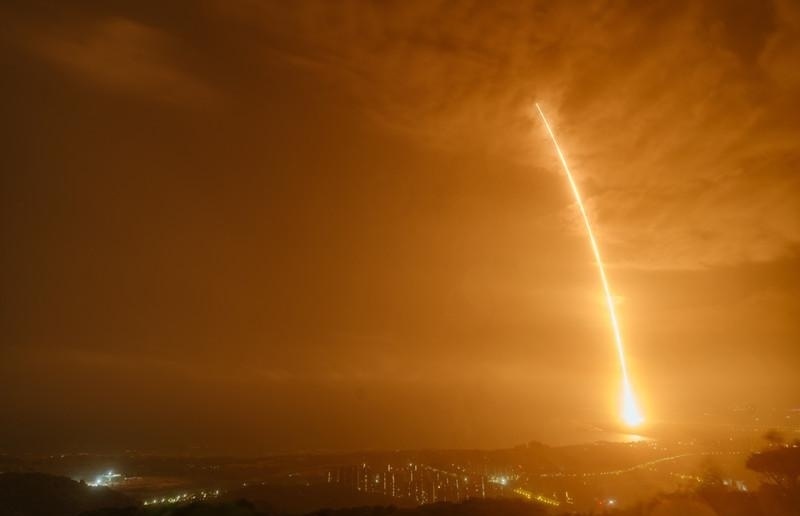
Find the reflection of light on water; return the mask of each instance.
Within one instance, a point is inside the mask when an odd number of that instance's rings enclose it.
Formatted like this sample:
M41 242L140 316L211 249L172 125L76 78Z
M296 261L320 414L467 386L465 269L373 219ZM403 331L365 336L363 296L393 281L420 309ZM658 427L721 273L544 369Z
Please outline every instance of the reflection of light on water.
M581 445L599 442L620 443L643 443L655 441L659 436L654 434L651 426L631 432L627 427L609 422L591 422L576 420L568 420L566 421L555 421L543 423L536 435L532 436L535 440L549 446L566 446Z
M617 443L640 443L654 440L649 437L637 434L625 433L607 433L603 432L593 437L592 441L603 441Z
M652 440L652 439L641 435L635 434L624 434L625 436L625 442L631 442L635 443L644 442Z
M641 434L624 432L595 428L595 429L579 433L578 439L584 443L589 442L629 443L641 443L653 441L655 439Z

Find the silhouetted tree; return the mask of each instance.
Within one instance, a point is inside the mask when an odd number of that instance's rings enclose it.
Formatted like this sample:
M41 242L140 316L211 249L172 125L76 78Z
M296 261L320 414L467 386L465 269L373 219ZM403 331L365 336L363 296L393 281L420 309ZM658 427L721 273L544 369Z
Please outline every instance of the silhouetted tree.
M800 514L800 484L798 480L800 476L800 444L796 440L793 444L789 445L771 447L761 452L751 455L745 464L748 468L761 474L766 480L761 492L765 502L771 507L771 514L787 514L796 515Z
M749 457L746 463L748 468L761 474L770 482L786 491L793 491L798 489L798 477L800 477L800 447L795 445L772 448L754 454Z
M74 481L68 478L38 473L0 473L0 515L27 516L73 516L81 512L106 507L128 507L138 505L135 500L105 487L89 487L84 483Z
M719 465L710 457L706 457L703 462L702 467L702 479L700 489L713 489L715 490L724 489L723 473Z

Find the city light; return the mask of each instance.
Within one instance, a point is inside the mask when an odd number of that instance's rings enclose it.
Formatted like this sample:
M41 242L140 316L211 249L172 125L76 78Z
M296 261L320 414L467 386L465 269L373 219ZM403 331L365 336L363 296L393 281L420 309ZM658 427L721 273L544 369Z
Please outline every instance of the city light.
M161 505L177 504L189 502L200 501L218 497L221 491L217 489L212 491L208 491L202 490L198 492L190 493L183 493L146 500L142 503L146 506Z
M92 487L108 486L112 486L122 480L122 475L113 471L114 470L110 470L103 474L96 477L94 481L87 482L87 486L88 485Z

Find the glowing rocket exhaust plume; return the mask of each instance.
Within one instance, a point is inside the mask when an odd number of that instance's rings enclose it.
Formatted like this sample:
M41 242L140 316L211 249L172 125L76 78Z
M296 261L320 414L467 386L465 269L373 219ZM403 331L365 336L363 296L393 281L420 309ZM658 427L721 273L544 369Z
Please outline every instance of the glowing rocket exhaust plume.
M589 238L599 273L605 296L614 337L622 376L622 419L628 426L636 426L642 423L644 419L640 412L635 399L628 374L622 339L616 314L615 307L609 284L596 240L593 232L576 183L555 136L540 106L536 102L536 107L553 144L565 172L579 209Z

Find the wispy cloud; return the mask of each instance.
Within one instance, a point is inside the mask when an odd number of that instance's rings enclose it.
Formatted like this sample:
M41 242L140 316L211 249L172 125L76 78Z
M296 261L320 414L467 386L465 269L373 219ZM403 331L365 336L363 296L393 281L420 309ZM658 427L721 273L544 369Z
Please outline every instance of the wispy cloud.
M363 99L367 113L382 123L435 145L482 147L502 158L529 162L532 174L557 169L529 107L535 98L546 104L582 183L610 260L621 267L683 269L777 259L795 251L800 242L800 181L795 171L800 155L800 111L792 85L799 81L795 63L800 52L797 8L785 1L753 11L723 3L702 5L691 2L646 4L598 1L583 4L446 2L376 4L312 2L290 8L278 4L222 5L219 10L258 25L268 36L268 44L294 61L339 80ZM745 23L752 30L736 30Z
M78 80L85 81L118 92L170 103L201 105L215 99L217 94L211 86L185 69L174 55L178 43L168 34L163 31L123 17L113 17L56 30L33 30L29 32L27 44L34 51Z

